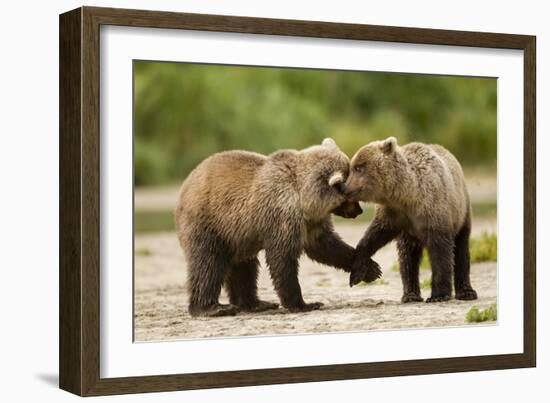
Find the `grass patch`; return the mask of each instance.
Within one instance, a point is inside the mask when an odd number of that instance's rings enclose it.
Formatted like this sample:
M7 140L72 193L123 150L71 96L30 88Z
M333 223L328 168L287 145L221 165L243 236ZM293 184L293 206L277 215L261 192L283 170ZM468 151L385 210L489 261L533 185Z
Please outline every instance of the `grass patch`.
M420 282L420 288L423 289L431 289L432 285L432 278L430 277L425 279Z
M469 243L470 251L470 259L471 263L476 263L490 261L497 261L497 237L495 233L489 233L485 231L481 235L480 237L470 239ZM427 251L424 250L420 265L420 269L426 270L431 268L429 257ZM399 272L399 264L396 260L389 269L394 272Z
M148 256L152 255L152 251L148 248L144 247L140 247L141 248L137 248L135 251L136 256Z
M471 263L483 262L488 261L497 261L497 238L496 234L492 233L483 232L479 238L470 238L470 259Z
M420 263L420 269L423 270L427 270L431 268L431 266L428 254L426 250L424 250L423 253L422 259ZM395 261L390 268L391 271L395 272L399 272L399 262Z
M488 321L497 321L497 308L496 304L493 304L487 308L480 311L475 305L467 312L466 317L466 322L471 323L476 323Z
M431 269L431 266L428 254L426 250L424 250L423 253L422 259L420 263L420 269Z
M369 283L362 281L356 285L361 287L374 285L376 286L385 285L389 285L389 282L383 279L378 279L374 281Z

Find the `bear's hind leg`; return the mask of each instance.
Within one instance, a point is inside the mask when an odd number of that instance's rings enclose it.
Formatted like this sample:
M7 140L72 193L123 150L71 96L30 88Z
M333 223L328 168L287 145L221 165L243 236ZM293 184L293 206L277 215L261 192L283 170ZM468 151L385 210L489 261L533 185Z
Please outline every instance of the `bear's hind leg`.
M431 297L426 300L426 302L439 302L451 300L452 290L452 284L451 280L453 271L454 261L454 238L446 232L430 232L427 238L426 245L428 252L432 269L432 288Z
M420 291L419 280L419 268L423 247L420 241L416 238L406 233L402 233L397 242L400 272L403 285L403 290L402 303L419 302L423 301Z
M470 281L470 262L469 247L470 225L468 221L460 231L455 238L455 247L454 251L455 259L454 276L455 298L459 300L473 300L477 299L477 293L472 287Z
M227 276L225 284L229 297L230 303L236 306L241 310L247 312L260 312L278 308L278 304L260 300L257 295L257 282L259 261L257 257L249 260L238 263L232 265Z
M226 256L221 253L212 253L213 249L205 248L205 243L195 242L186 249L186 256L188 256L188 286L190 295L189 302L189 313L193 316L204 316L208 317L225 316L231 316L236 314L238 310L235 305L219 304L219 297L223 283L229 269L229 264Z

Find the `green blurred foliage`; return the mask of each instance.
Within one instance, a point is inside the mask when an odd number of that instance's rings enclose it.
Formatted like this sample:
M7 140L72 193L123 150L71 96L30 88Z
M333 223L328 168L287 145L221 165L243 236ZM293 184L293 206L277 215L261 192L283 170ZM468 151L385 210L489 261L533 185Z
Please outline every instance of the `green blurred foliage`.
M352 156L359 147L373 140L393 135L402 143L416 141L440 143L450 149L463 164L496 168L496 79L385 73L207 65L137 61L134 65L135 139L135 185L147 185L181 181L200 161L215 152L230 149L245 149L267 154L282 148L300 149L321 142L324 137L331 136L348 155Z

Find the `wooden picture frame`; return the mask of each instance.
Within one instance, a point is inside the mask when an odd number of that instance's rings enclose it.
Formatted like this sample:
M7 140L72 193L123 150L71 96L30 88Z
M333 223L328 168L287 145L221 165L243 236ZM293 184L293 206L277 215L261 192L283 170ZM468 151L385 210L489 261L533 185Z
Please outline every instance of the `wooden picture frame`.
M83 396L304 382L517 368L532 367L536 365L536 171L535 116L536 110L535 79L536 41L534 36L366 25L240 17L86 7L82 7L60 15L60 318L60 388ZM513 354L334 365L117 378L101 378L100 373L99 258L100 230L99 114L100 30L101 25L111 25L309 37L393 42L523 50L524 70L524 294L523 354Z

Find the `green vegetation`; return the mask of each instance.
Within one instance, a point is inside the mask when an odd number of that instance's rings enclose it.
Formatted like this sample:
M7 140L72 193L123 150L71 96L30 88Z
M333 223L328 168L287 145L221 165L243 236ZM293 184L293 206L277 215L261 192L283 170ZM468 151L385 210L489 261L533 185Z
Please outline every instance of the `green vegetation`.
M423 289L431 289L432 283L432 278L430 277L425 279L420 282L420 288Z
M141 248L136 248L135 252L136 256L148 256L152 255L152 253L150 249L145 247L139 247Z
M497 261L497 238L496 234L492 233L483 232L479 238L470 238L470 259L471 263L476 263L488 261ZM431 267L428 254L426 250L424 250L422 259L420 265L420 269L430 269ZM391 267L391 271L399 272L399 264L396 260Z
M475 323L489 321L497 321L497 308L496 304L492 304L491 306L481 311L475 306L474 306L467 312L466 317L466 322L471 323Z
M424 250L423 253L422 259L420 263L420 269L424 269L426 270L431 268L431 262L430 264L429 256L426 250Z
M427 270L431 268L431 266L428 254L426 250L424 250L420 264L420 269L423 270ZM399 262L395 261L391 267L391 270L395 272L399 272L400 268L399 267Z
M470 238L470 259L472 263L488 261L497 261L497 237L495 233L490 234L485 232L478 238Z
M395 135L401 143L416 141L441 143L455 154L468 172L496 172L496 110L497 88L495 79L484 78L387 73L209 65L136 61L134 65L134 158L135 186L180 183L198 163L213 153L230 149L246 149L268 154L282 148L300 149L320 142L324 137L331 136L350 157L361 146L373 140ZM169 210L136 210L135 215L135 233L175 230L173 212ZM365 205L363 214L353 220L335 217L334 222L367 226L374 216L374 205ZM492 201L473 204L474 217L495 217L497 205ZM424 256L422 267L430 267Z
M135 233L155 232L164 231L175 231L175 226L174 215L173 211L165 210L154 211L146 210L135 210L135 227L134 229Z
M496 217L497 213L497 207L496 202L478 202L472 204L473 215L475 218L486 217Z
M326 136L332 136L349 156L369 141L393 135L402 143L417 141L440 143L450 149L467 168L479 166L494 170L496 166L496 122L497 92L496 79L484 78L386 73L208 65L135 61L134 65L135 113L135 185L147 185L180 182L200 161L215 152L237 148L269 153L282 148L300 149L319 142Z

